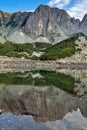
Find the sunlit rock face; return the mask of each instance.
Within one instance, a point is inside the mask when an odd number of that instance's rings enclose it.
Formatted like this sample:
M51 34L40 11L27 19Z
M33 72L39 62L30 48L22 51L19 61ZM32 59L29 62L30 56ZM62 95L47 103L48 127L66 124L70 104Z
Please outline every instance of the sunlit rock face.
M86 34L87 33L87 29L84 28L87 26L87 15L86 13L81 22L81 27L82 31Z
M24 42L23 43L29 42L30 43L38 41L38 39L40 39L39 42L47 42L56 43L60 41L70 37L77 33L83 32L86 36L87 34L87 16L86 14L81 22L79 19L77 19L70 17L68 13L64 10L56 8L52 8L46 5L41 5L33 12L18 12L11 14L0 11L0 33L7 38L7 40L11 41L16 43L17 39L16 38L17 35L13 35L17 32L19 32L19 36L18 39L20 43L22 38ZM20 33L20 32L25 34L24 40ZM27 41L25 40L28 35L29 39L27 37ZM15 42L14 40L15 38Z

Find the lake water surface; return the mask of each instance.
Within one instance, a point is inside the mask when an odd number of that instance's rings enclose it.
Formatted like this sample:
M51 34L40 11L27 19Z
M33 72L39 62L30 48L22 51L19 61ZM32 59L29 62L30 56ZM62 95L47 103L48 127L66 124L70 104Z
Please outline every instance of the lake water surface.
M0 129L3 130L87 130L87 71L85 70L57 70L57 72L45 71L17 72L0 73L0 108L3 112L0 116Z

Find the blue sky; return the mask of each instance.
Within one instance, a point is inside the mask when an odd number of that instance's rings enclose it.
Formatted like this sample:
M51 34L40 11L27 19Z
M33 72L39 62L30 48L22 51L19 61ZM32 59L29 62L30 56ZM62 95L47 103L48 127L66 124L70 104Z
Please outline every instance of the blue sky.
M48 5L52 7L57 7L63 9L64 9L73 17L81 19L83 18L81 17L85 16L83 15L87 13L87 0L1 0L0 5L0 10L7 11L5 12L10 12L25 11L32 11L36 9L34 8L36 8L41 4Z
M0 10L6 11L9 12L22 11L35 10L33 9L37 8L37 6L39 6L41 4L46 4L50 1L48 0L1 0L0 5Z

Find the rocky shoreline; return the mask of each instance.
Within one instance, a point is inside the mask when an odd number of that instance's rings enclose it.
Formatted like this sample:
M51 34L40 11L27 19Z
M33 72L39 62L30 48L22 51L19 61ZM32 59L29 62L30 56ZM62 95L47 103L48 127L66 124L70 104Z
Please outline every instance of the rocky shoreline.
M0 71L7 71L5 70L10 71L14 70L12 71L25 70L29 70L27 71L32 70L44 70L55 71L59 69L87 69L87 62L61 62L57 60L56 61L50 60L45 61L35 60L26 59L14 58L2 57L4 58L0 58Z

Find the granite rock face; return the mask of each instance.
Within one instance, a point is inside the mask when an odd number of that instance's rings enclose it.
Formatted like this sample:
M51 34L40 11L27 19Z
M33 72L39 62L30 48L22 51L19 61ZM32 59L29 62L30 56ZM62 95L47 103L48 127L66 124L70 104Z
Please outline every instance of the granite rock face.
M80 24L81 29L84 34L87 34L87 15L86 13L82 20Z
M44 38L45 40L45 42L57 43L58 42L72 36L73 35L81 32L87 35L87 25L86 27L87 23L87 14L84 16L82 21L81 21L78 19L77 19L70 17L68 13L64 10L56 8L50 8L49 6L45 5L41 5L33 12L18 12L11 14L5 13L1 11L0 12L0 32L3 36L7 37L8 41L15 41L11 39L16 39L15 43L17 41L16 36L16 35L13 34L17 32L17 36L19 34L18 42L22 42L19 39L21 39L24 35L24 38L28 36L30 38L28 39L23 41L23 43L25 42L35 42L37 41L42 42ZM13 38L8 38L11 37ZM24 34L21 34L22 33ZM32 38L32 41L31 40Z

